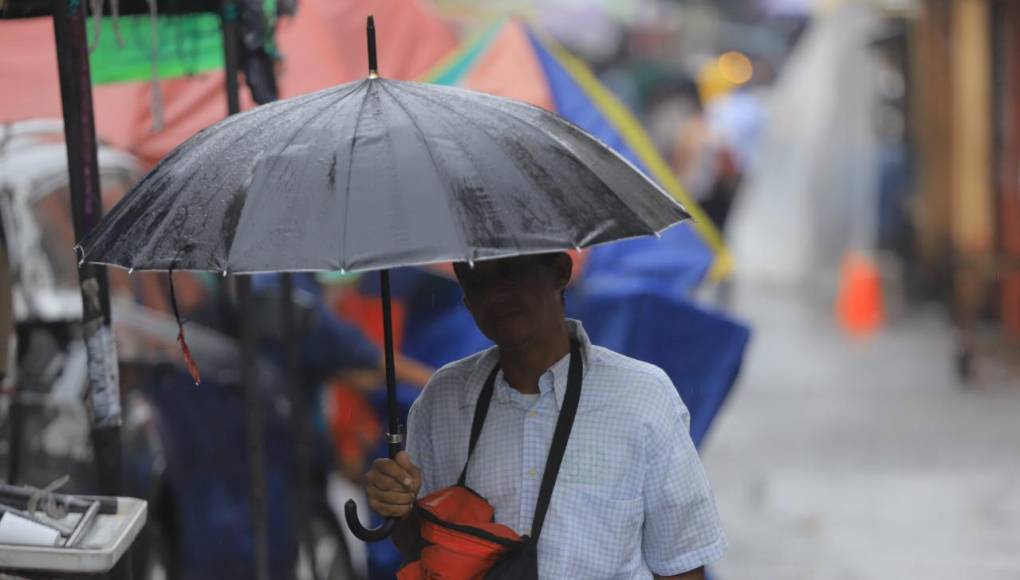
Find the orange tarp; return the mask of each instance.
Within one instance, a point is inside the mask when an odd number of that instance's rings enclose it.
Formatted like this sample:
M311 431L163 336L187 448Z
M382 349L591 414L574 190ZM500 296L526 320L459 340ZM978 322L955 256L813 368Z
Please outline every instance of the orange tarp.
M462 86L469 89L521 100L554 112L555 106L545 74L532 49L524 27L516 20L504 26L499 35L465 78Z
M457 46L456 37L447 25L418 0L303 0L295 17L280 21L276 40L284 57L279 79L282 98L302 94L366 76L367 72L367 53L364 30L366 15L375 14L381 74L393 78L415 79ZM101 139L152 164L181 142L227 115L223 71L160 81L164 105L164 130L152 133L151 92L150 83L128 83L96 86L94 92L97 131ZM0 123L34 118L61 118L54 35L51 18L0 21ZM246 89L242 89L242 106L249 109L252 105Z

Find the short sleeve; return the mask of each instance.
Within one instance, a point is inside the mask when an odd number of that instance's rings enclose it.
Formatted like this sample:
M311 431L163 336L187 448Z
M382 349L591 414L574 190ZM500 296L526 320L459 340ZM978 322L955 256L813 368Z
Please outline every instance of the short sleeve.
M658 380L653 397L662 399L647 419L647 440L650 444L645 453L646 462L643 489L645 519L642 542L643 555L650 569L658 575L675 575L699 568L720 558L726 546L726 542L707 477L689 433L689 412L668 377L663 372Z

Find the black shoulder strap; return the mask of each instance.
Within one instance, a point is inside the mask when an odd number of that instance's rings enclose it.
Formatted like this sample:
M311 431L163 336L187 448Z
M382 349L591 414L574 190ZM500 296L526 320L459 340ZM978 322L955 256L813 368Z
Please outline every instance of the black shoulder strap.
M546 464L533 519L531 536L536 544L543 526L545 515L551 499L560 466L572 428L579 402L582 382L583 367L578 340L571 338L571 353L569 365L567 389L560 412Z
M476 405L472 426L469 446L468 455L458 481L458 485L465 486L467 468L472 454L480 435L487 413L494 390L495 379L500 368L498 361L485 382Z
M578 341L572 337L568 376L567 389L561 409L547 459L533 520L531 536L536 543L540 534L572 427L579 403L583 372L583 364ZM475 410L467 460L458 480L458 485L465 486L467 468L483 426L494 389L495 380L499 367L498 362L489 375L480 394Z

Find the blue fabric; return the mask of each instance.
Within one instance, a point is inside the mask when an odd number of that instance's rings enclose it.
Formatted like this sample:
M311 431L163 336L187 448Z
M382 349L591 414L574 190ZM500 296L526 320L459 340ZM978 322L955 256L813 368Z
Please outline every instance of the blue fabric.
M568 304L568 315L582 320L593 342L625 355L653 364L663 369L675 385L691 414L691 438L699 448L737 377L751 332L747 327L723 314L702 308L664 289L653 280L601 276L585 278L583 287Z
M462 292L456 282L418 268L403 268L392 272L391 279L391 294L394 300L401 300L404 304L406 313L402 347L402 352L412 358L437 368L449 362L471 355L492 345L476 327L470 314L462 305ZM378 293L378 277L366 276L358 286L362 292L374 294Z
M331 311L325 302L323 292L312 274L308 273L293 274L294 290L308 293L313 298L314 321L300 339L300 364L306 383L317 384L335 372L344 369L377 368L381 357L379 350L363 333L358 327L339 318ZM280 274L262 274L253 276L252 285L253 291L259 293L275 292L279 289ZM263 353L282 365L282 350L279 344L270 344Z
M585 276L590 277L630 277L655 283L664 291L676 296L689 296L705 277L712 261L706 260L703 254L689 250L702 243L696 231L687 223L682 223L664 232L660 238L650 237L637 238L592 248L585 266Z
M245 433L243 399L239 397L236 385L226 385L207 379L197 389L186 372L156 374L142 386L144 395L154 406L158 414L155 423L166 460L165 482L171 498L180 548L179 562L183 577L193 580L255 577L250 495L250 478L245 453ZM265 445L269 532L269 565L272 578L285 578L290 575L297 552L296 539L291 531L293 454L289 417L271 402L283 394L283 382L276 377L263 374L259 386L263 396Z

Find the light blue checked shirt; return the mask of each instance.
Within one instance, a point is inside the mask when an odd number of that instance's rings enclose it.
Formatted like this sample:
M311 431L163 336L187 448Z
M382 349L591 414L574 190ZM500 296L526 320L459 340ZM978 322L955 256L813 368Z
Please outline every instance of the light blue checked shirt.
M663 370L591 344L579 322L569 320L570 332L579 339L584 359L584 377L579 407L538 545L540 577L550 579L642 579L685 572L714 561L722 556L726 543L703 466L689 436L689 413ZM569 354L544 373L539 382L540 395L528 397L511 388L499 372L490 409L467 474L466 484L494 505L496 521L529 534L548 452L566 388ZM439 369L410 410L407 450L424 475L420 497L455 483L466 460L472 419L479 392L499 355L495 347Z

